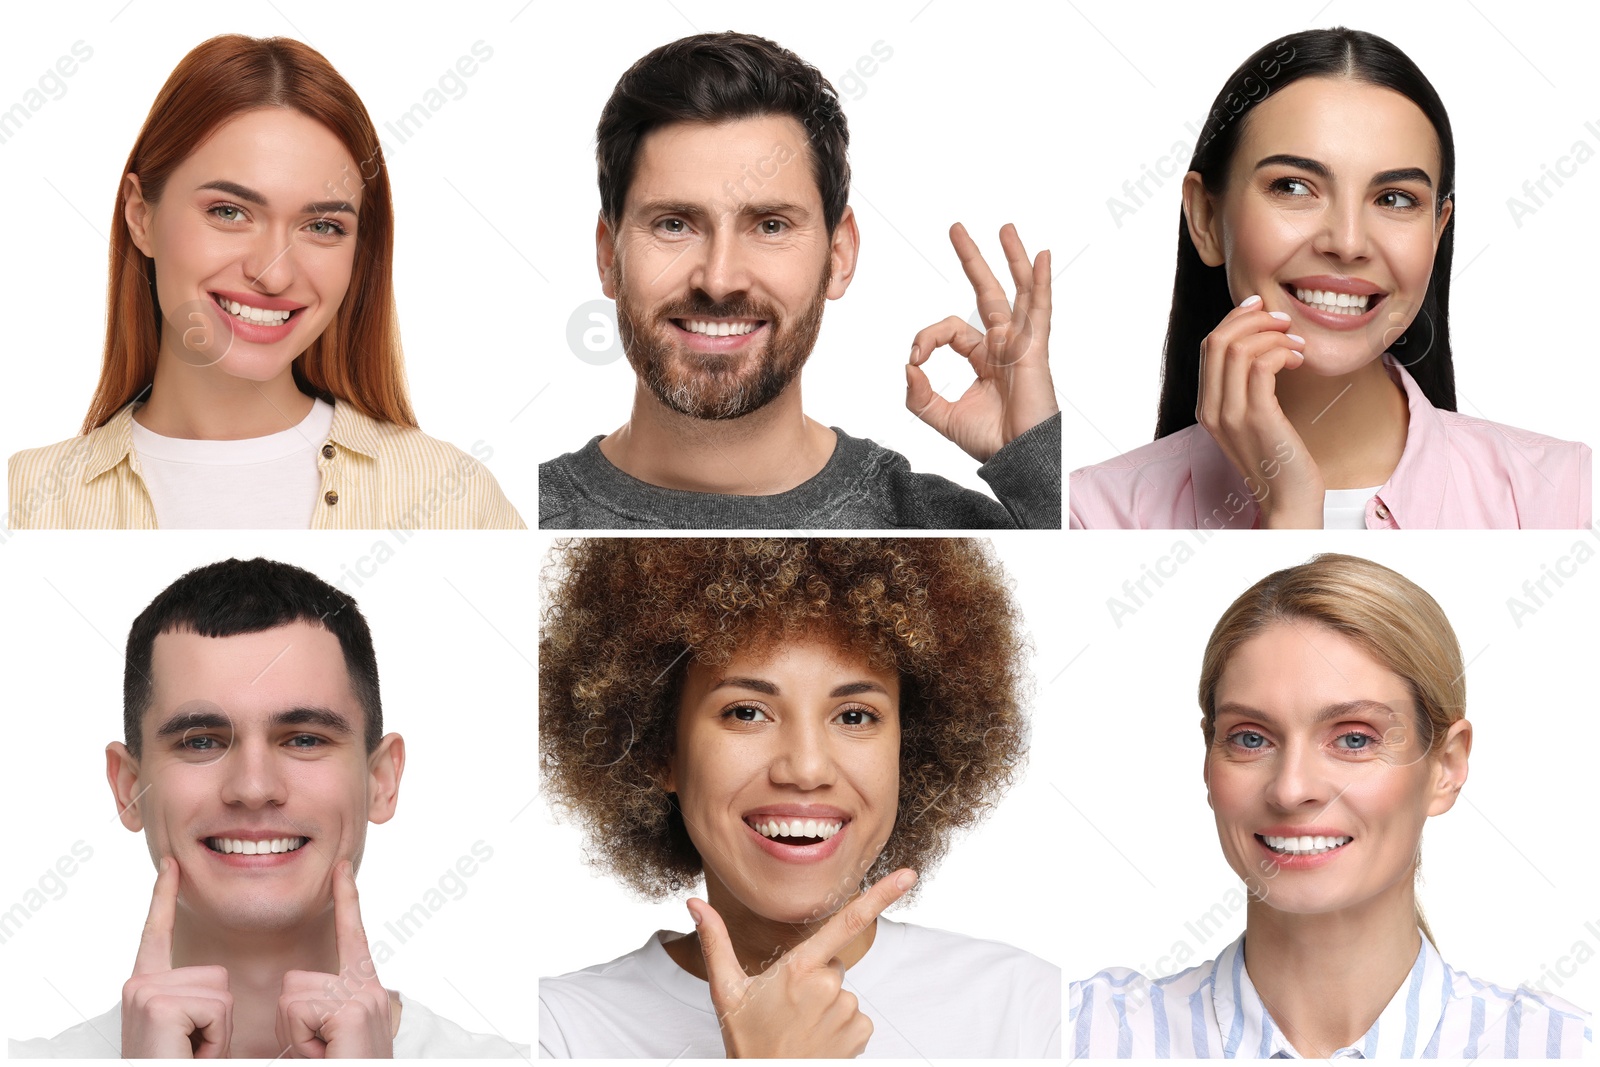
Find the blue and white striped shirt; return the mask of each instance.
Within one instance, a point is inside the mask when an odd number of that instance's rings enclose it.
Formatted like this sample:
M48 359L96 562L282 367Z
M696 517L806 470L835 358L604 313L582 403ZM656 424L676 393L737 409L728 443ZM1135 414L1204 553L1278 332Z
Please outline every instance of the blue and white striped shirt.
M1265 1007L1244 966L1243 935L1211 961L1171 976L1151 979L1127 968L1113 968L1069 985L1067 1028L1076 1058L1301 1058ZM1522 987L1512 992L1475 979L1446 965L1425 936L1413 968L1375 1023L1361 1039L1330 1054L1327 1058L1581 1058L1591 1040L1588 1014L1560 998Z

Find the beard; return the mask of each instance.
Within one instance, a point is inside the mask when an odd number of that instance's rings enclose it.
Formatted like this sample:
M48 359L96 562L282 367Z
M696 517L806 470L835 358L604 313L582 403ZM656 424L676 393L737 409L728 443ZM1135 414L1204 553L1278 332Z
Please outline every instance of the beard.
M831 272L826 270L810 303L791 321L782 319L771 305L746 299L714 301L700 290L652 309L639 308L630 296L620 267L616 273L616 307L619 333L628 361L639 378L662 404L680 414L703 420L732 420L751 414L777 398L799 375L814 346L819 333ZM692 352L671 334L676 330L670 319L735 318L763 320L770 333L759 351L723 354Z

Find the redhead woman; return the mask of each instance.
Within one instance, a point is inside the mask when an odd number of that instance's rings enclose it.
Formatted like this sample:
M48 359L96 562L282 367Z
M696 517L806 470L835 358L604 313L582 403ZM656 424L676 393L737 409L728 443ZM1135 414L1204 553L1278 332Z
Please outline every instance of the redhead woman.
M1247 889L1245 932L1213 960L1164 977L1114 967L1069 987L1069 1028L1076 1057L1163 1058L1545 1058L1582 1056L1588 1043L1588 1014L1553 994L1483 982L1447 964L1418 905L1416 885L1424 826L1453 808L1467 782L1474 729L1465 716L1465 669L1457 638L1435 599L1398 573L1364 559L1332 554L1268 575L1236 599L1215 626L1205 650L1199 686L1206 790L1223 856Z
M1156 441L1121 456L1074 472L1070 481L1070 525L1080 528L1577 528L1591 522L1591 449L1458 413L1448 315L1455 211L1455 149L1448 114L1430 82L1402 51L1376 35L1342 28L1298 32L1261 48L1233 73L1214 102L1185 179Z
M667 899L704 882L687 904L693 932L659 931L621 958L540 982L540 1052L552 1057L1059 1057L1061 972L1043 959L1001 943L885 918L880 913L918 888L958 832L976 824L1018 775L1025 752L1019 620L998 565L985 545L967 539L679 540L583 540L558 548L540 647L540 746L547 797L586 830L592 862L645 897Z
M78 438L16 454L9 463L11 528L518 528L524 524L481 461L420 432L407 393L392 287L393 217L388 173L373 125L357 94L318 52L292 39L231 36L208 39L184 57L160 91L122 172L112 225L106 338L100 380Z

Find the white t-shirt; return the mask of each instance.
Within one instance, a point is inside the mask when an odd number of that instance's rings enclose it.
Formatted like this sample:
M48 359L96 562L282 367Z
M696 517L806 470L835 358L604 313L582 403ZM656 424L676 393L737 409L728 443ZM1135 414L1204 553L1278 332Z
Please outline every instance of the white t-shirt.
M393 1042L394 1058L530 1058L530 1047L498 1036L473 1033L437 1015L420 1003L397 992L401 1003L400 1023ZM121 1026L120 1003L106 1013L72 1027L53 1038L13 1039L8 1042L9 1058L120 1058Z
M1367 488L1325 490L1323 529L1366 529L1366 505L1382 486Z
M142 426L135 417L132 423L132 443L161 528L170 529L309 528L322 483L316 460L328 439L334 416L333 406L317 398L307 416L295 427L262 437L237 440L196 440L165 437Z
M1005 944L878 918L876 936L866 955L846 972L843 987L858 996L860 1010L873 1021L873 1032L864 1053L865 1057L975 1058L1060 1057L1062 980L1059 967ZM662 946L685 935L660 930L639 949L610 962L540 982L539 1048L545 1058L723 1058L726 1054L706 983L680 968Z

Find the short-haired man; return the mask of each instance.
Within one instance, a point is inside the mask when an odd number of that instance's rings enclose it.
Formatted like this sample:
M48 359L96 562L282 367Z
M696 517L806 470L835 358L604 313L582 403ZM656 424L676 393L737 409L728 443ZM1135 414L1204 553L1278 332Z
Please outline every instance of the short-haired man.
M849 194L848 129L837 95L817 69L771 41L739 33L690 36L652 51L623 75L603 111L596 134L601 208L597 234L598 265L604 293L616 301L618 332L638 383L626 425L540 467L540 528L933 528L1060 527L1060 420L1048 363L1050 276L1048 251L1031 263L1013 227L1000 235L1018 295L1013 305L960 224L950 234L978 301L986 332L953 316L917 334L907 369L907 406L975 459L999 501L938 476L913 473L902 455L806 418L801 405L800 372L818 336L825 300L841 298L853 277L860 240ZM937 396L920 366L943 344L966 357L979 377L954 403Z
M107 775L124 826L142 832L159 872L134 965L118 1006L53 1038L11 1042L10 1056L162 1058L528 1057L527 1046L469 1032L380 984L363 929L354 877L362 858L367 822L384 823L394 814L406 754L401 736L383 731L376 658L368 625L352 600L301 568L270 560L229 560L192 570L159 594L134 622L128 637L124 684L124 741L107 745Z

